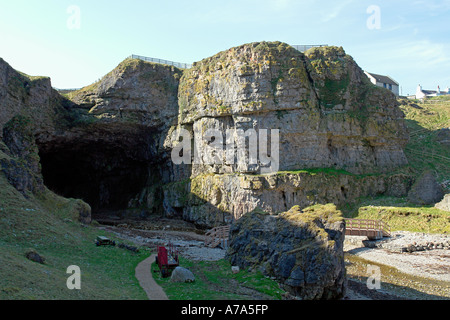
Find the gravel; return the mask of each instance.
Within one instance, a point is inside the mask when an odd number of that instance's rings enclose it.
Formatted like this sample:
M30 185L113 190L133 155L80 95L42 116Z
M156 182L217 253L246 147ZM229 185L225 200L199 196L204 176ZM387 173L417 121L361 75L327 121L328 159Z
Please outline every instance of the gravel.
M346 241L346 245L344 249L349 253L359 256L367 260L394 267L403 272L413 275L431 279L450 282L450 250L444 246L436 245L431 249L416 250L409 252L401 249L414 244L418 246L426 243L441 244L449 243L449 235L417 233L400 231L392 233L392 237L378 241L369 242L361 241L363 246L358 246L358 240L352 241ZM369 243L369 247L364 246Z
M103 227L116 234L119 237L131 241L137 245L155 248L159 245L166 246L171 243L179 250L180 255L191 260L202 261L217 261L223 259L225 256L226 250L220 247L214 248L205 247L203 240L203 236L190 232L164 231L160 232L156 231L142 230L124 229L108 226L110 227Z

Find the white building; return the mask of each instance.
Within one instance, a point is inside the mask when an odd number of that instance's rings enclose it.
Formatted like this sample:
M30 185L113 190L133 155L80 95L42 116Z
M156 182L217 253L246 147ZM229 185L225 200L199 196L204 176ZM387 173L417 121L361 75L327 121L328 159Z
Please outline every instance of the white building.
M391 77L367 72L368 71L364 71L365 73L372 83L380 87L383 87L391 91L397 96L399 96L399 83L392 79Z
M450 89L447 87L445 91L441 91L439 86L438 86L436 91L430 90L423 90L421 85L419 84L416 90L416 93L415 98L418 99L423 99L427 97L433 97L437 96L446 95L450 94Z

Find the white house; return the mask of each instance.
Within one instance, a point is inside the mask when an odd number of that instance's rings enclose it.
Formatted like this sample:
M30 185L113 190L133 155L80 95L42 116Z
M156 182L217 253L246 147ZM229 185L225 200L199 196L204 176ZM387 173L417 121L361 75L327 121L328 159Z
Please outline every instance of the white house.
M418 99L423 99L427 97L432 97L437 96L446 95L450 94L450 90L448 86L445 91L441 91L439 86L438 86L436 91L430 90L423 90L421 85L419 84L416 90L416 93L415 98Z
M399 96L399 83L392 79L391 77L367 72L368 71L364 71L367 76L372 83L380 87L383 87L391 91L397 96Z

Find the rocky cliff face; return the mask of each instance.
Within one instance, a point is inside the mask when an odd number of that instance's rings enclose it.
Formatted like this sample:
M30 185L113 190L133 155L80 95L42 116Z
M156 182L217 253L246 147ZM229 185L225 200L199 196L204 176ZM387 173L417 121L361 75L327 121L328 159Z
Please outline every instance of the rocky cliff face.
M145 62L133 59L126 59L112 71L97 82L80 90L68 94L71 104L69 110L72 121L62 130L46 137L40 136L39 140L44 176L51 187L62 194L85 199L91 204L95 212L114 212L120 216L126 213L143 218L151 213L162 211L160 186L173 180L179 170L172 170L169 150L165 149L163 144L170 128L176 124L178 110L177 93L181 70L172 67ZM71 181L71 185L67 185L66 181Z
M0 130L9 121L18 114L32 118L35 132L39 133L47 131L54 131L55 126L59 123L64 122L65 110L64 108L67 104L63 97L58 94L51 86L50 78L29 76L13 69L10 65L0 58ZM0 138L3 134L2 129L0 131Z
M410 177L381 175L407 163L402 148L408 137L394 96L386 90L373 86L350 56L340 47L313 48L303 54L286 44L278 42L260 42L235 47L199 62L187 70L130 59L126 60L99 81L64 97L52 89L48 78L30 77L17 72L0 59L0 127L17 114L24 114L32 119L45 184L60 194L86 200L95 211L133 211L134 215L142 217L154 212L161 212L169 216L179 216L205 227L237 218L259 206L272 213L284 212L294 205L306 206L316 203L342 203L360 196L383 193L405 195L412 182ZM194 136L215 129L230 133L231 140L237 141L232 150L236 161L227 162L226 153L219 155L219 164L173 164L171 151L178 138L172 134L183 127ZM260 176L265 165L259 156L257 163L238 163L239 147L249 148L252 143L237 140L238 132L269 130L269 144L275 139L270 130L279 130L279 172ZM212 142L200 138L194 148L201 150ZM272 152L268 144L266 157Z
M347 170L354 173L363 173L381 171L385 172L407 163L402 148L407 140L407 132L402 120L403 114L399 109L394 95L386 90L373 86L351 57L345 54L344 49L335 47L314 48L303 54L283 43L267 43L263 42L244 45L220 53L197 63L183 74L180 84L179 97L180 110L179 123L198 134L210 129L228 130L280 129L279 170L291 170L329 167ZM193 167L193 176L204 173L259 172L261 166L215 165L200 164ZM209 142L204 140L201 148Z
M376 174L391 171L407 163L403 150L408 134L402 119L403 115L393 94L386 90L372 85L353 59L341 48L333 47L313 48L303 54L285 44L277 42L269 43L262 42L235 47L194 64L193 68L185 71L181 79L178 94L180 109L178 121L180 127L190 131L192 136L201 136L209 130L230 131L235 142L233 162L226 161L227 153L218 154L220 162L212 164L193 162L191 179L172 184L164 190L164 205L169 215L177 215L206 227L237 218L258 207L272 213L287 211L296 204L303 207L317 203L331 203L342 204L362 196L387 194L405 197L412 183L412 178L404 175L393 176ZM263 129L279 129L279 170L285 172L268 175L258 175L265 166L260 163L243 165L237 160L239 142L236 135L239 130L246 131L252 129L257 132ZM206 149L212 140L198 139L195 146L199 150ZM313 168L330 168L316 173ZM224 133L222 150L226 150ZM244 146L248 149L251 143L243 142ZM303 173L296 170L309 169Z
M169 158L162 146L170 126L176 123L178 110L177 97L177 89L180 70L169 67L127 59L97 83L70 94L69 98L62 96L51 87L49 78L28 76L17 72L2 60L0 62L0 129L16 116L21 114L30 120L30 140L36 149L35 155L39 166L38 174L48 187L64 196L83 199L91 205L94 211L136 209L134 214L145 217L147 213L162 210L157 186L172 179ZM20 189L29 189L30 181L24 171L20 171L11 163L4 162L4 170ZM16 139L17 134L12 133L4 137L7 147L14 147L15 143L7 143L12 139ZM35 172L35 165L23 166Z
M76 104L76 108L88 110L88 115L94 117L99 121L107 123L113 122L122 123L132 123L136 125L145 126L159 131L167 126L175 125L178 113L178 104L177 99L178 85L182 72L178 68L141 61L136 59L126 59L112 71L97 82L80 90L69 94L69 98Z
M305 170L294 172L281 172L269 175L207 174L197 176L193 179L170 183L163 187L164 191L164 205L168 216L177 216L205 228L221 223L230 223L234 220L257 208L261 208L266 212L273 214L284 212L297 205L303 208L311 205L332 203L339 205L350 203L361 197L386 195L397 197L406 197L414 181L412 177L404 174L396 174L368 175L362 176L343 172L328 170Z

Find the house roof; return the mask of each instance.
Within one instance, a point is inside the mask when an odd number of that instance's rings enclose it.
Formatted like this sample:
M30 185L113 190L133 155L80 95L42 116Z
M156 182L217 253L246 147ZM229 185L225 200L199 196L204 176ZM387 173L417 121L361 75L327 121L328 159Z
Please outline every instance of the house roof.
M380 75L372 73L370 73L366 71L366 73L375 78L377 82L379 82L394 85L399 85L398 83L388 76Z

